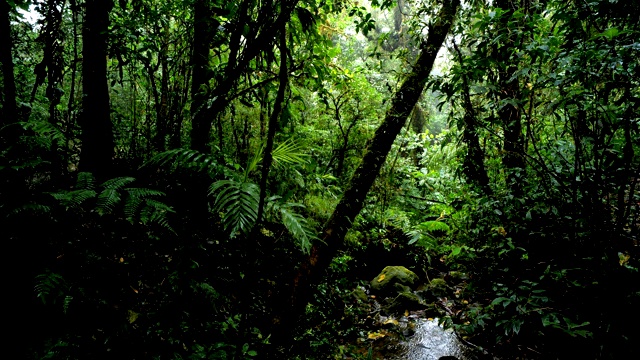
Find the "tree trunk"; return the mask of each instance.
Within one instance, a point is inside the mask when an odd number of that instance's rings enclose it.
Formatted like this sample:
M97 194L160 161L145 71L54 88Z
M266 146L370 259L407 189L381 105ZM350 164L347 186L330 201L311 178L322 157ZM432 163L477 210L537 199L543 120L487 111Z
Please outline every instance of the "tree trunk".
M85 13L83 31L83 46L82 53L83 57L82 76L83 93L82 110L79 120L82 133L81 137L82 143L80 162L80 170L93 173L98 179L102 179L109 174L112 167L114 152L114 139L110 113L109 96L107 78L107 44L109 24L109 13L113 7L113 2L109 0L87 0L85 4Z
M489 184L489 178L484 163L484 152L480 146L478 134L478 125L475 110L471 101L469 82L466 73L462 73L462 82L463 102L465 111L464 116L463 142L467 145L467 153L463 161L463 170L469 182L483 191L485 195L492 195L492 190ZM453 45L459 60L460 65L464 67L462 53L454 41Z
M61 29L62 21L62 13L65 1L55 0L47 3L47 20L45 38L45 54L44 58L47 68L47 83L46 95L49 100L49 111L50 117L49 122L59 126L60 112L56 107L60 104L62 95L61 84L63 77L64 60L63 55L63 43L64 37Z
M282 23L282 27L280 37L280 58L279 81L279 87L277 92L273 110L269 120L267 138L267 143L264 151L260 187L259 205L258 208L257 223L260 223L264 210L264 205L266 194L267 182L269 173L273 158L272 153L276 131L285 99L285 92L288 82L287 54L286 33L286 17Z
M460 0L445 0L434 24L429 25L428 39L421 44L419 56L411 72L404 81L400 89L394 94L391 106L387 112L385 118L372 139L361 163L355 172L348 187L324 229L321 242L315 243L307 260L302 263L292 283L292 293L290 302L283 302L283 307L279 313L280 317L277 321L281 329L294 329L297 318L303 314L307 303L312 297L314 292L331 260L342 246L344 238L352 223L363 207L366 196L384 163L393 143L422 93L436 57L453 23ZM280 331L274 331L274 344L281 343Z
M520 107L514 104L520 97L520 92L518 80L514 75L518 69L516 59L511 58L516 42L517 32L509 30L509 23L512 19L513 12L519 6L514 4L514 0L496 0L495 6L506 11L499 20L500 27L499 31L506 35L500 47L496 53L499 62L498 79L500 91L498 100L505 103L498 111L498 115L502 124L504 136L502 162L507 172L507 185L513 195L520 198L523 193L522 182L524 178L525 164L523 156L524 150L524 139L522 132L521 112Z
M206 0L196 0L194 4L194 32L192 62L193 67L191 92L192 96L191 111L192 117L191 148L199 151L209 153L207 147L209 139L209 134L211 130L211 120L204 110L206 101L207 87L210 78L208 66L209 66L209 52L212 39L212 30L214 21L211 16L209 7Z
M14 66L12 56L12 47L13 47L11 35L10 14L11 8L6 0L0 0L0 62L2 66L3 80L3 89L4 94L2 112L0 118L0 129L7 125L18 121L17 115L16 90L15 83ZM4 129L0 134L0 139L11 143L15 138L16 133L10 129Z

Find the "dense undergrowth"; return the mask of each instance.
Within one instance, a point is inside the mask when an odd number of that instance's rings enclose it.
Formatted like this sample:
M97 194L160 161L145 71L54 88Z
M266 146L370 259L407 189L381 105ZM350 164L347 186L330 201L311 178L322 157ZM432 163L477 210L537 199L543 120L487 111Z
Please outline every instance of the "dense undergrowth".
M2 59L0 123L0 232L5 245L6 283L15 359L371 359L383 353L371 310L385 299L370 291L370 282L387 266L403 266L418 274L420 302L395 306L394 311L416 310L442 320L482 359L638 359L640 311L640 141L639 12L636 1L467 1L461 8L427 84L391 147L361 209L341 241L331 244L332 255L302 313L292 306L301 270L326 243L326 228L365 154L378 145L373 140L391 103L402 105L402 81L410 75L441 2L385 1L171 1L0 1ZM104 108L84 101L97 86L82 83L90 51L81 57L82 34L88 7L108 4L102 51L106 60ZM16 9L33 5L42 16L35 24L20 18ZM106 119L108 130L98 128L98 118ZM101 151L91 148L105 140Z

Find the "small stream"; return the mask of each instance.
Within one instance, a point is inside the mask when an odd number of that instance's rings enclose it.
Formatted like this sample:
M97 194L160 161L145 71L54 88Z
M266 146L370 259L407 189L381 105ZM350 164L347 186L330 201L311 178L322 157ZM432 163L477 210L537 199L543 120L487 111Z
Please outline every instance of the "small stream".
M445 331L438 323L438 319L429 320L425 319L417 319L415 325L415 334L399 344L399 348L398 355L391 359L398 360L437 360L441 357L446 356L453 356L460 360L464 360L468 359L464 355L464 345L462 345L451 329Z
M438 319L429 320L425 319L417 319L415 322L415 334L397 345L397 351L394 357L388 358L391 360L437 360L443 357L452 356L460 360L465 360L469 359L465 355L466 350L464 345L460 342L452 330L444 330L438 323Z

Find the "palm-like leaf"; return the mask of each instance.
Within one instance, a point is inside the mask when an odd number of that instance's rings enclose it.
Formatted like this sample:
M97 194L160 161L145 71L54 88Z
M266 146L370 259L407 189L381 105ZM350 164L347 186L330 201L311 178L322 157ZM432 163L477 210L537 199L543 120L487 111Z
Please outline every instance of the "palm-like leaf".
M222 213L225 230L229 232L232 238L239 232L248 233L256 222L257 218L260 188L255 184L247 182L239 182L231 180L222 180L213 183L209 190L209 194L215 196L214 205L214 211Z
M275 165L279 166L288 165L292 165L305 163L307 155L302 152L302 147L296 142L291 139L287 139L287 140L280 144L272 151L272 155L273 159Z
M304 205L296 203L282 203L278 201L280 197L271 197L268 206L268 214L278 218L287 229L294 239L298 241L298 245L303 252L308 254L311 248L312 241L318 239L314 228L305 217L294 211L294 208L304 208Z

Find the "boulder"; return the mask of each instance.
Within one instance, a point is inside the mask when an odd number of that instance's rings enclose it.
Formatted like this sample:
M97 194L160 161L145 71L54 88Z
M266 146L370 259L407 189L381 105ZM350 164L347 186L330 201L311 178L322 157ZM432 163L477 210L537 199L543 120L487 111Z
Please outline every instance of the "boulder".
M395 298L388 298L387 301L388 303L385 307L385 312L391 314L398 314L408 310L413 310L420 309L425 307L423 301L415 294L411 292L403 292L398 294Z
M368 301L368 297L365 291L360 287L356 287L352 292L353 297L356 299L361 301L362 302L366 302Z
M393 292L397 291L396 284L412 287L418 280L418 276L410 270L402 266L386 266L379 275L370 282L372 290L380 292Z

